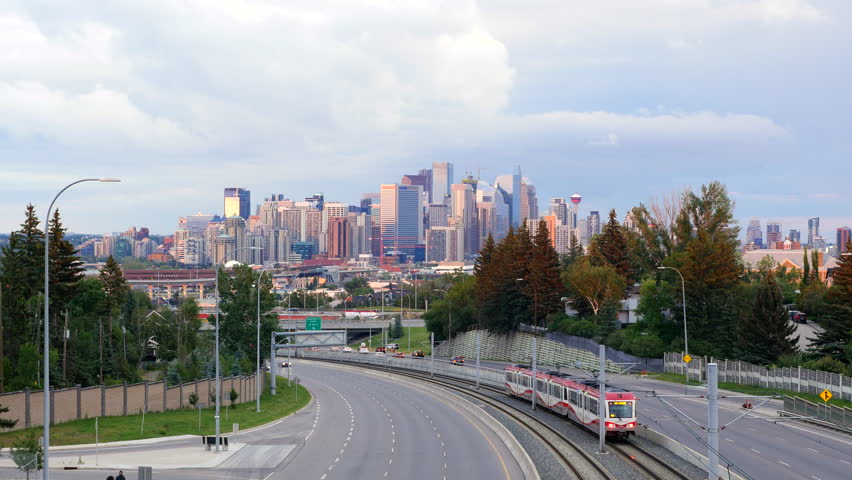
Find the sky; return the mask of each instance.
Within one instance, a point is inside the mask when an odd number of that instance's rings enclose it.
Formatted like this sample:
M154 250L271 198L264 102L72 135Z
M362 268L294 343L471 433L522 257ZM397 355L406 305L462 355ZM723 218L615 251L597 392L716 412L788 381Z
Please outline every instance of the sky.
M488 181L518 165L536 187L543 210L549 198L583 194L583 211L617 209L620 219L631 206L719 179L729 187L742 226L751 216L805 230L807 217L820 216L824 236L832 240L836 226L852 225L852 142L852 61L852 2L845 0L527 0L424 0L228 1L220 0L72 2L0 0L0 234L20 228L26 203L34 203L42 217L51 199L63 186L82 177L118 177L122 183L84 183L71 188L57 201L67 227L77 233L105 233L146 226L154 233L173 233L180 215L221 212L224 186L249 187L255 204L273 192L297 199L322 191L328 201L357 202L361 195L439 161L453 161L457 178L467 171Z

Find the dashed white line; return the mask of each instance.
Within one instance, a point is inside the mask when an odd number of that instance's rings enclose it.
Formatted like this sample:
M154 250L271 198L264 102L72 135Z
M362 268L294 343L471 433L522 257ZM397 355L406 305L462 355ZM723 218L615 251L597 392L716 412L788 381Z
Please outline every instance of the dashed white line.
M819 453L819 451L812 448L809 448L807 449L815 453Z
M786 466L786 467L790 467L790 464L784 462L780 460L777 460L778 462L779 463Z
M751 448L752 451L758 454L762 453L760 451L753 448Z

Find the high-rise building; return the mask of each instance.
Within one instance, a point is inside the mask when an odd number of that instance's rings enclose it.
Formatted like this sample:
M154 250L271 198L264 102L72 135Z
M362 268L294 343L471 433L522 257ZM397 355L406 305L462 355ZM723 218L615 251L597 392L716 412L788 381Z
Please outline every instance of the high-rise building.
M789 239L793 242L801 242L801 233L799 230L795 229L791 229L789 232Z
M589 239L601 233L601 229L600 216L599 211L591 211L587 218L586 227L587 228L586 237Z
M526 208L527 218L534 219L539 218L539 209L537 195L537 191L536 187L525 178L524 181L526 192L527 207Z
M774 245L778 242L783 241L782 233L781 228L781 224L776 222L768 222L767 225L766 244L770 246Z
M245 236L244 243L244 247L246 248L244 256L245 263L251 265L264 265L264 259L266 255L265 250L267 245L263 235L256 233L250 233Z
M433 203L428 206L428 225L430 228L438 226L448 226L449 211L450 211L448 206L442 203L438 204Z
M504 238L508 231L509 225L509 209L500 191L483 181L479 181L476 190L476 200L477 222L480 249L485 242L488 236L491 235L496 243Z
M763 244L763 237L761 228L761 224L760 220L756 218L751 218L749 222L748 226L746 230L746 244L752 244L760 246Z
M513 175L501 175L497 177L494 186L499 190L506 200L509 206L509 210L511 226L517 228L527 218L529 218L529 196L522 179L520 167L516 166Z
M234 216L242 217L246 221L250 214L250 190L239 187L224 188L224 217L227 218Z
M316 193L310 197L306 197L304 201L312 208L318 210L323 210L324 206L324 195L321 193Z
M377 208L380 204L380 193L364 193L360 202L361 210L362 212L372 216L377 216L378 211ZM373 211L375 207L376 211Z
M291 232L285 229L272 229L266 237L266 246L264 252L265 259L270 262L277 263L289 263L291 248Z
M837 228L837 237L836 246L839 253L846 253L849 251L848 247L849 243L852 238L852 231L849 227L845 226Z
M424 245L423 224L421 217L421 205L422 187L418 185L383 184L380 191L381 197L380 227L381 237L381 252L383 256L395 252L394 254L403 254L413 257L420 257L423 252L418 252Z
M236 240L233 236L222 234L215 238L214 243L214 250L213 257L216 264L226 263L233 260L234 251L236 248Z
M550 201L550 206L549 208L550 214L555 216L558 224L563 225L569 225L568 220L568 212L569 208L565 198L552 198Z
M454 183L453 168L452 163L446 162L435 162L432 166L432 191L430 203L446 203L446 198L448 201L450 194L450 185Z
M328 230L328 258L348 258L350 251L350 234L348 218L335 216L329 219Z
M326 202L322 211L322 229L320 245L320 252L328 251L330 253L330 247L328 244L331 240L328 233L329 231L331 220L334 218L347 218L349 213L349 205L338 202ZM333 258L347 258L348 254L345 250L341 255ZM344 245L348 248L348 242Z
M245 248L246 223L244 219L238 216L232 216L224 220L223 224L224 234L233 238L234 242L234 247L231 251L225 252L225 262L235 260L241 263L247 263L247 256L248 252Z
M432 169L421 169L417 175L404 175L401 180L400 184L405 185L420 185L425 198L423 199L426 204L432 203Z
M465 256L474 256L478 251L478 246L479 239L477 227L477 220L474 190L472 184L455 184L451 185L452 207L451 214L458 224L462 224L464 237L463 244L463 251Z
M819 217L815 217L808 220L808 245L813 246L817 237L820 237L819 226Z

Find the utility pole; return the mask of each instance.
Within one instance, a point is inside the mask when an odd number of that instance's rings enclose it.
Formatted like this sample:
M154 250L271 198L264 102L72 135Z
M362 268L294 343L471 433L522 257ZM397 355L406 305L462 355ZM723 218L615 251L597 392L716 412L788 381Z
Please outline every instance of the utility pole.
M65 314L65 319L63 331L63 371L62 369L63 377L63 381L67 380L67 350L68 328L68 317L69 313L67 308ZM125 362L126 360L126 347L125 349Z
M532 366L532 382L531 407L533 411L535 411L537 391L537 340L534 336L532 342Z
M709 480L718 480L719 476L719 446L718 403L718 363L710 363L707 365L708 385L708 467Z
M605 345L599 345L599 406L599 453L606 453L605 446L605 441L606 429L605 425L606 421L606 390L605 383L606 379L605 368Z

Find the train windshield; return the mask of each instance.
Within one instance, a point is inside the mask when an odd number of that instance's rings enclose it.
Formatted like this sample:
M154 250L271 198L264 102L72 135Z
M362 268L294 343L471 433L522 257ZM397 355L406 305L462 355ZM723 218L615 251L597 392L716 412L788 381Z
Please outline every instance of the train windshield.
M633 418L633 402L625 401L608 401L608 414L609 418Z

